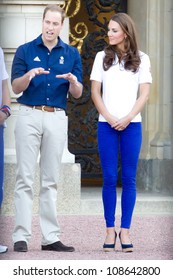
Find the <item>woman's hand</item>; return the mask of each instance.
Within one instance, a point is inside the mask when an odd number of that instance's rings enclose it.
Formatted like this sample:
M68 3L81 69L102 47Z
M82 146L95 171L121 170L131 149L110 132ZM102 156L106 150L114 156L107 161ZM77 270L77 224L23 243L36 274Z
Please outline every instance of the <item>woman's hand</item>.
M108 123L109 123L112 128L115 128L116 124L117 126L118 119L112 115L108 113L109 115L110 116L106 116L106 119Z
M123 130L128 126L132 119L132 116L128 115L124 117L116 121L116 122L112 127L119 131L122 131Z
M0 125L2 125L7 118L6 114L0 111Z

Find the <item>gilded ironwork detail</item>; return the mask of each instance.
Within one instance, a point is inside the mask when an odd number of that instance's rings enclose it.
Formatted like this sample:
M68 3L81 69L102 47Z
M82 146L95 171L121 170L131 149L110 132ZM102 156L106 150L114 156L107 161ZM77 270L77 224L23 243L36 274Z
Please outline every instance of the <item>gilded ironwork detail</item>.
M81 54L81 50L83 43L84 39L87 35L88 33L88 29L86 24L82 21L80 22L74 23L76 24L70 24L69 31L69 37L70 43L71 45L76 47ZM66 0L68 1L65 1L64 7L66 14L70 21L70 22L71 23L71 19L78 15L79 12L81 7L81 0L75 0L77 1L70 0Z
M88 29L85 23L84 22L80 22L76 24L74 28L75 32L78 36L77 38L74 34L74 33L71 32L71 28L69 34L70 40L70 44L78 48L78 49L81 54L81 50L83 43L84 39L87 35L88 33Z
M71 18L77 15L80 9L81 5L81 0L69 0L65 1L64 7L66 14L69 18Z

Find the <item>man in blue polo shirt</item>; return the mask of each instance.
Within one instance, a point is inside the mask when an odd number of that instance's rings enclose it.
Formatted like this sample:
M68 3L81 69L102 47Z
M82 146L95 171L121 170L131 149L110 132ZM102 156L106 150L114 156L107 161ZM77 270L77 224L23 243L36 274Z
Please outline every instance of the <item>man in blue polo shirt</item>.
M34 40L19 47L15 54L12 66L12 87L15 94L21 94L17 100L20 104L19 114L17 120L15 130L16 153L17 159L17 171L14 198L16 212L15 226L13 234L14 251L21 252L26 252L28 249L28 243L31 237L32 208L33 198L33 184L36 165L38 155L40 151L40 224L42 235L41 250L62 251L70 252L74 251L74 247L64 245L59 239L60 233L60 229L57 220L56 202L57 190L57 184L59 175L60 165L67 134L67 118L65 113L67 101L67 96L68 92L75 98L80 98L82 94L82 68L80 55L76 48L64 43L60 38L59 34L63 26L65 15L64 11L56 5L48 5L45 9L43 14L42 29L42 34Z

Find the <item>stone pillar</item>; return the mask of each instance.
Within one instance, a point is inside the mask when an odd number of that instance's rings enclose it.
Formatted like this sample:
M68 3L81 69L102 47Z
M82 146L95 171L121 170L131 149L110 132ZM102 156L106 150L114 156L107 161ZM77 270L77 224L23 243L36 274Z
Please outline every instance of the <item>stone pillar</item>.
M153 81L150 97L148 103L143 112L143 138L144 138L139 167L139 179L138 183L143 185L144 189L149 189L157 191L166 191L173 192L173 172L171 172L173 165L173 147L172 143L173 139L173 128L172 124L173 110L173 96L172 92L173 80L172 78L173 66L172 54L173 50L173 36L172 32L173 12L173 4L172 0L150 0L146 1L140 0L128 0L128 13L131 15L135 22L138 30L141 44L141 49L145 52L149 54L151 60Z
M171 136L173 129L171 118L172 110L172 90L171 92L172 84L172 58L173 50L172 52L173 40L172 30L173 8L173 2L170 0L160 1L157 1L157 5L155 5L155 9L153 9L153 5L155 1L150 1L150 19L152 16L152 21L150 24L149 34L149 38L151 42L149 46L149 50L152 54L155 59L154 68L155 66L154 79L155 95L153 98L155 102L155 109L154 122L153 124L156 129L155 134L153 138L150 143L151 147L150 149L152 158L163 159L173 159L172 144L172 140L173 140Z

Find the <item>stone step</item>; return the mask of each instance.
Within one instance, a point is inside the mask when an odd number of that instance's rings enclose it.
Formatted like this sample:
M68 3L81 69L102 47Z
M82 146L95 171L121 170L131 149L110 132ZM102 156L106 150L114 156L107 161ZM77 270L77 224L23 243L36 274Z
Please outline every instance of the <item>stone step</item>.
M102 198L101 187L81 187L81 170L79 164L67 163L63 163L60 177L60 181L58 189L58 195L57 206L58 214L62 214L87 215L102 215L103 213ZM157 192L141 191L141 190L137 192L137 199L135 207L134 214L139 215L161 214L162 215L173 215L173 196ZM5 178L4 195L4 199L2 207L2 215L14 215L14 210L13 195L15 180L16 165L11 163L5 165ZM39 206L39 170L37 167L34 189L33 214L38 214ZM120 199L121 193L121 188L117 188L117 214L121 213Z
M81 187L81 171L80 164L76 163L62 163L61 168L60 177L58 187L58 203L57 203L60 213L64 213L68 212L68 214L77 213L80 207ZM14 205L13 201L16 172L16 163L5 163L4 182L4 198L1 213L5 215L14 215ZM35 174L35 180L33 188L34 190L33 214L38 214L39 196L39 185L40 187L39 180L40 182L39 175L39 167L37 166Z
M138 191L137 193L136 206L135 204L134 214L139 215L151 215L155 214L159 215L173 215L173 196L172 196L165 194L158 193L154 193L143 191ZM92 215L98 214L102 214L103 212L102 200L101 195L101 188L95 187L97 188L91 188L85 187L87 188L82 188L81 197L80 212L83 214L87 214L85 213ZM117 190L117 207L116 211L120 216L121 212L121 190L119 187Z

